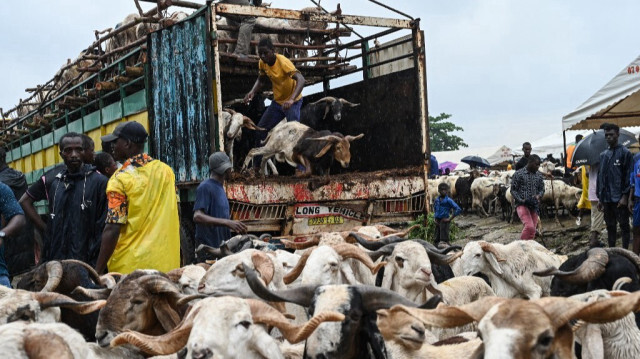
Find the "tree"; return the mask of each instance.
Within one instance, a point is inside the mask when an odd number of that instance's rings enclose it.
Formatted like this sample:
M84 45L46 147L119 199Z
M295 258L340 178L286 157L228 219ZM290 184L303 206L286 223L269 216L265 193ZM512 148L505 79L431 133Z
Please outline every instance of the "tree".
M462 147L468 147L468 146L461 137L449 133L456 131L464 131L462 127L456 126L453 122L445 121L453 115L442 113L436 117L429 116L429 135L431 151L433 152L457 150Z

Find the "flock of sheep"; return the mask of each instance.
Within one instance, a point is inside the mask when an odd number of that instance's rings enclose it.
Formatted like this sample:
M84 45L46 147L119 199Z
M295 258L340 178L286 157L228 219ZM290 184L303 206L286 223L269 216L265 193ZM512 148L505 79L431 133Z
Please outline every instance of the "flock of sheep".
M507 245L474 240L463 247L439 249L424 241L406 238L411 228L401 232L382 225L358 227L349 232L320 233L303 242L281 240L290 250L277 250L253 235L231 237L221 248L198 247L198 254L216 259L164 273L153 270L139 270L126 275L111 273L101 276L85 263L72 260L54 261L43 264L21 277L16 289L0 288L0 352L10 358L37 358L42 354L63 358L137 358L153 356L167 358L569 358L574 358L574 350L586 358L640 358L640 330L633 312L640 310L640 257L623 249L594 249L572 258L555 254L534 241L515 240Z

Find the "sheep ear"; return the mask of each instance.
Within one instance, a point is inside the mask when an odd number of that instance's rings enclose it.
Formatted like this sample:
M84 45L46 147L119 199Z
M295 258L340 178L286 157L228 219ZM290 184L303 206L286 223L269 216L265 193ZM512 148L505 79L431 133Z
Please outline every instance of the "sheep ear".
M325 106L325 111L323 116L323 120L326 119L327 116L331 108L331 105L328 101Z
M158 320L164 329L168 332L174 329L180 321L180 317L178 313L173 309L166 298L160 298L154 302L153 308Z
M401 310L420 320L425 324L442 328L451 328L467 324L476 321L480 321L485 314L494 306L509 300L505 298L495 297L484 297L474 302L460 306L449 306L441 304L436 309L428 310L407 307L402 305L398 305L391 308L392 312L396 310Z
M356 285L360 284L356 279L352 270L348 263L345 262L347 261L343 261L340 266L341 272L348 284L352 285Z
M315 155L316 158L319 158L323 156L333 147L334 143L332 142L328 142L321 150L318 154Z
M492 269L496 274L501 275L504 273L499 264L498 261L493 253L489 252L485 252L484 255Z

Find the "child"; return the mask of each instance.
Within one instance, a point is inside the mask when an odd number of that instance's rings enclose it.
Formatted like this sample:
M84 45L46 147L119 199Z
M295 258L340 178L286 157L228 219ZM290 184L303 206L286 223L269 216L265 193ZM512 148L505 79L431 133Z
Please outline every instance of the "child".
M436 198L434 205L434 217L436 226L434 243L439 248L445 248L449 246L449 234L450 222L455 217L461 213L461 209L447 194L449 190L449 186L445 183L440 183L438 186L438 191L440 196ZM453 214L450 213L453 209Z

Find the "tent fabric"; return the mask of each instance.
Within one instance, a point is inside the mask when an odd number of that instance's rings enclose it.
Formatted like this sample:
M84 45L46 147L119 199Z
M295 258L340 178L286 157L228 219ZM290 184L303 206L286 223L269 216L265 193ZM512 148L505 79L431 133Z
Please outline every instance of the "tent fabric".
M469 165L460 161L463 157L475 155L487 159L492 166L502 163L506 161L513 160L513 151L508 146L503 145L501 146L480 147L470 148L465 148L458 150L452 151L432 152L439 162L443 162L448 161L458 163L456 170L463 170L469 168Z
M621 71L610 81L576 109L563 117L562 122L563 131L570 130L599 129L600 124L605 122L616 123L621 127L640 126L640 56L639 56Z

